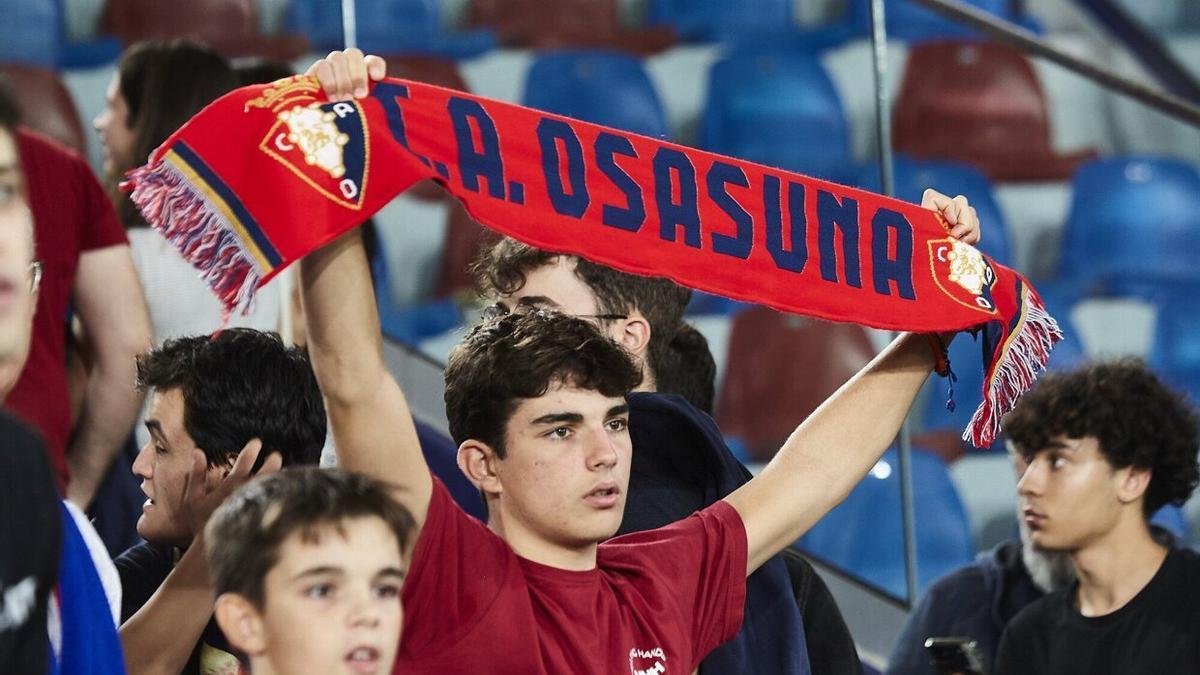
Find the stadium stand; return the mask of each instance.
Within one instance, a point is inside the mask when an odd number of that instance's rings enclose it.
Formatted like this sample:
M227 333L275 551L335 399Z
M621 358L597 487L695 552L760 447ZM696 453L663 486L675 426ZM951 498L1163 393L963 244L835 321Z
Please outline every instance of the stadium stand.
M665 137L668 131L664 112L656 92L639 59L623 53L594 50L564 50L538 54L527 72L522 103L530 107L654 137Z
M15 64L0 64L0 74L7 78L17 96L22 109L23 124L58 141L82 155L86 155L86 143L80 116L68 91L56 71L41 67Z
M898 514L900 505L898 453L894 448L887 451L867 476L844 501L813 527L799 542L801 549L819 559L827 561L896 597L905 597L906 590L901 519L882 514ZM968 516L944 462L934 454L919 448L912 448L912 459L919 587L923 588L938 577L974 559L975 547ZM847 533L869 531L871 536L847 536Z
M957 160L973 163L994 180L1025 181L1066 179L1078 164L1096 154L1090 150L1061 155L1052 150L1045 96L1027 59L1021 53L998 44L945 41L915 45L909 54L904 82L893 110L895 150L920 158Z

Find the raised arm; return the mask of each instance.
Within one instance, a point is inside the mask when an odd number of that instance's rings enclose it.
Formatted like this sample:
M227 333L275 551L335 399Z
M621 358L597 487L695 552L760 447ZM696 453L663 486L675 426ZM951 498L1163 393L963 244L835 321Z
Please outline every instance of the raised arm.
M935 365L934 352L925 336L908 334L898 338L807 418L792 434L760 474L724 499L741 515L748 537L747 575L796 540L850 493L893 441L915 397ZM972 245L979 240L979 223L974 211L961 196L952 199L933 190L926 190L922 205L942 213L954 236Z
M393 484L396 498L422 523L427 511L432 489L431 476L423 456L406 399L384 363L379 322L368 264L358 228L301 261L300 284L305 314L309 350L316 376L324 397L339 463L342 467Z

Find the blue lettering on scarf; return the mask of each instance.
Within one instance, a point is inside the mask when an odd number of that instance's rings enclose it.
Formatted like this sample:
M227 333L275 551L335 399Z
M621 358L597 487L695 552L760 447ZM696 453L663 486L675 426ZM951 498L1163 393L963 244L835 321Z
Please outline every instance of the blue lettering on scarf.
M726 185L731 184L742 187L749 187L749 182L742 168L716 160L711 166L706 176L706 185L709 198L732 220L736 227L736 236L713 232L710 236L713 252L742 259L748 258L753 244L753 220L749 213L727 192Z
M859 234L857 201L849 196L841 200L836 195L822 190L817 190L818 239L821 275L824 280L837 283L839 279L837 269L838 256L835 247L835 228L842 233L842 257L845 284L857 288L862 288L858 245Z
M803 272L808 259L807 226L806 215L804 209L805 185L788 181L788 214L790 249L785 248L783 234L782 209L780 201L781 183L780 178L764 174L763 183L763 196L765 215L767 249L778 268L798 273Z
M606 225L633 232L638 232L645 220L646 214L643 196L640 186L615 162L614 155L620 155L637 159L638 155L627 138L607 132L600 132L595 141L596 163L601 172L624 194L627 201L627 207L623 208L605 203L602 209L602 222Z
M550 118L544 118L539 121L536 130L541 150L542 167L548 195L552 205L557 213L571 216L578 219L583 216L589 204L589 197L585 177L585 170L583 150L580 142L572 127L565 122ZM566 171L570 189L570 193L565 189L560 172L560 142L566 156Z
M660 238L672 242L676 241L677 230L681 225L684 230L684 244L694 248L701 248L700 223L698 209L695 170L686 154L668 147L661 147L655 154L653 161L656 203L660 224ZM678 201L672 200L672 172L677 177L679 185Z
M481 104L475 101L451 96L447 105L456 138L458 152L457 157L460 176L463 187L474 192L479 192L479 177L485 178L488 185L488 193L492 198L505 199L505 187L502 156L500 152L498 134L494 123ZM478 130L482 147L477 149L472 136L472 120Z
M912 226L902 214L880 207L872 218L872 267L875 292L884 295L891 295L891 283L895 283L898 295L903 299L916 300L912 279L912 263L913 245ZM888 256L891 241L894 236L896 257L892 258Z

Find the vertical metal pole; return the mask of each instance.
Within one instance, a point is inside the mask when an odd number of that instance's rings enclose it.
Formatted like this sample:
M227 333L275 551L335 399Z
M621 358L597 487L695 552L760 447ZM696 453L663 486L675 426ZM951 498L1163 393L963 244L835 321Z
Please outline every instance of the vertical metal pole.
M356 16L354 0L341 0L344 49L349 49L357 47L356 32Z
M891 136L891 119L888 92L887 69L887 40L884 7L884 0L870 0L871 33L877 124L877 135L882 193L894 196L894 172ZM915 605L918 592L918 578L915 523L912 476L911 443L909 423L907 418L901 427L898 439L899 473L902 524L906 578L907 599L910 606Z

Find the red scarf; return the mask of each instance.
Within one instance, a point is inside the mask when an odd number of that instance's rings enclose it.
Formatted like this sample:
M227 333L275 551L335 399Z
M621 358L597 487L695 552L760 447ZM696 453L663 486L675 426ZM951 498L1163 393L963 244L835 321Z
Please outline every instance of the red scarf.
M484 225L542 249L578 255L628 272L668 277L686 286L795 313L886 329L931 332L981 327L989 363L983 401L964 437L979 446L989 445L999 429L999 419L1031 384L1061 334L1028 281L949 237L943 220L934 212L887 197L658 140L429 85L391 78L375 84L369 97L353 102L326 103L314 79L298 77L231 92L201 112L154 152L149 164L130 173L127 188L150 224L163 233L200 272L228 309L247 309L257 288L286 266L360 223L418 180L437 179Z

